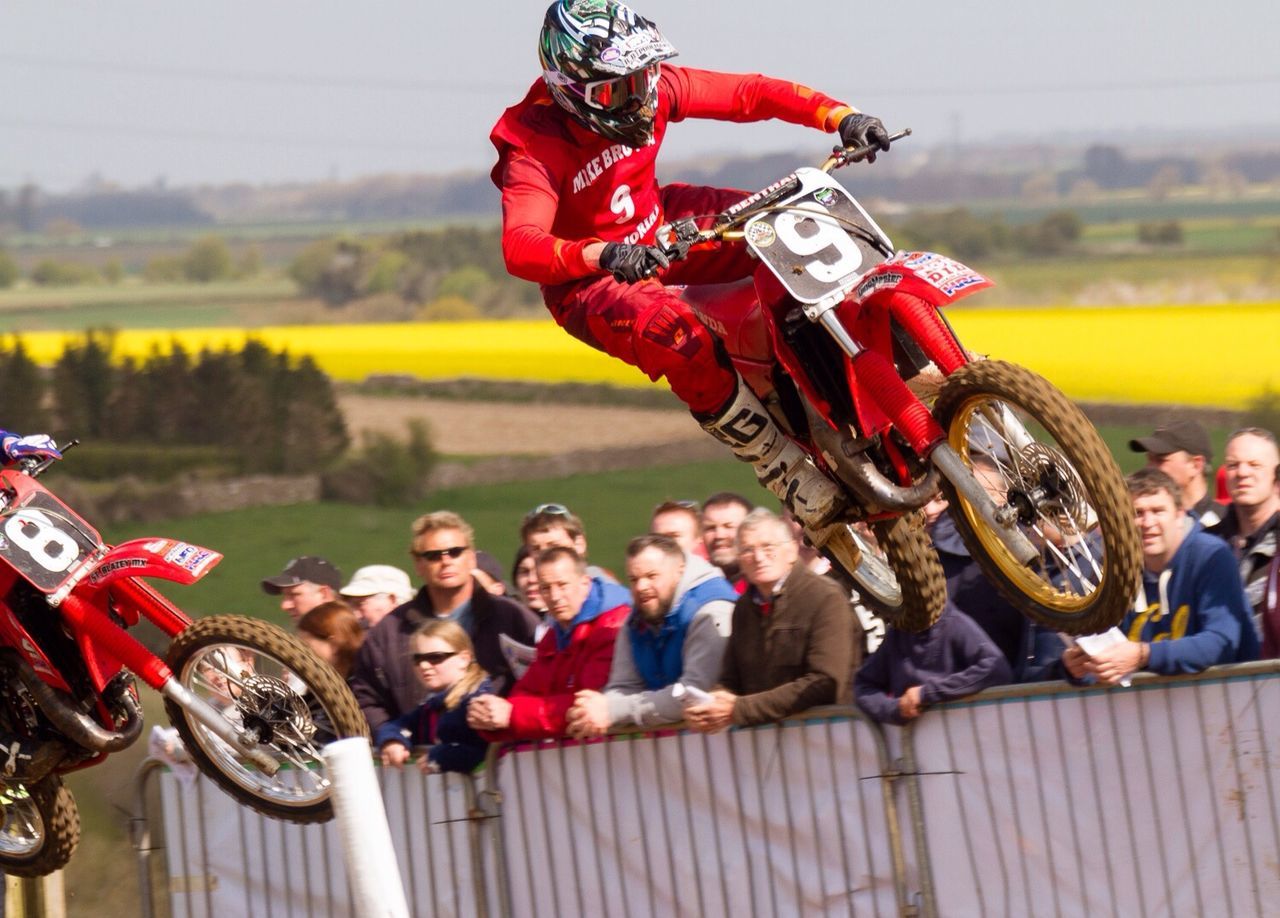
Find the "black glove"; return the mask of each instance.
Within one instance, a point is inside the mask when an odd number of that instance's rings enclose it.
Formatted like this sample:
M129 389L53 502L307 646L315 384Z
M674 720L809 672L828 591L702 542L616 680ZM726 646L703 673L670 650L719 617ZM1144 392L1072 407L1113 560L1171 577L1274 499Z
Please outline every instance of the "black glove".
M846 147L852 147L873 144L883 151L888 151L890 147L889 134L879 118L863 113L854 113L846 116L840 123L838 129L842 144ZM875 152L869 152L866 157L867 162L875 162L876 157Z
M623 243L607 243L599 258L600 267L610 272L619 283L634 283L655 276L660 269L669 267L670 262L667 256L659 249L653 246L627 244Z

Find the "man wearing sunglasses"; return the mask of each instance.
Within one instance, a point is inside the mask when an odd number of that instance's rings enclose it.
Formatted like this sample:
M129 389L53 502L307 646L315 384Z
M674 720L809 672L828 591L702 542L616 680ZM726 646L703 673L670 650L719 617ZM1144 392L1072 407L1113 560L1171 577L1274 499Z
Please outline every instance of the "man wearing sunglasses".
M456 620L472 639L477 663L491 676L496 691L504 695L514 682L514 675L499 642L503 634L522 644L532 644L537 617L518 603L481 588L473 575L476 564L473 530L459 515L449 511L439 511L421 516L413 523L410 553L416 573L424 585L410 601L393 610L370 630L358 653L351 679L352 689L374 732L384 723L414 709L422 702L425 691L415 672L410 652L410 638L425 621L434 620Z
M547 11L538 46L543 74L520 103L508 109L490 133L499 157L491 176L502 192L504 258L511 274L542 284L544 299L557 322L577 338L643 370L653 381L664 377L706 430L754 466L761 482L790 507L812 532L821 528L842 509L842 493L777 426L723 358L713 336L672 286L729 282L750 277L756 264L742 242L695 253L674 265L654 245L657 226L674 219L719 213L746 196L744 192L656 182L655 161L669 123L692 117L742 122L778 119L838 134L842 145L872 143L887 151L889 135L879 120L805 86L756 74L736 75L663 65L678 53L651 22L616 0L556 0Z

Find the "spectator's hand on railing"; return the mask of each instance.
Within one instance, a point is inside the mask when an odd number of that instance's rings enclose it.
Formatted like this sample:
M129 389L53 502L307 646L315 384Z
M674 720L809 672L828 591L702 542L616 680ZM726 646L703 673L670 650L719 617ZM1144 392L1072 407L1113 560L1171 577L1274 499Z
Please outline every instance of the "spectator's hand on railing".
M919 717L923 710L921 685L909 687L898 700L899 715L905 720L909 721Z
M509 726L512 706L510 702L496 695L486 694L472 699L468 704L467 723L473 730L503 730Z
M582 690L575 695L574 704L566 714L566 731L569 736L580 739L605 735L611 727L607 701L601 692L590 690Z
M404 743L392 741L384 744L380 752L380 758L383 766L400 769L410 757L411 751Z
M1099 684L1109 686L1117 684L1133 673L1141 669L1145 662L1145 644L1128 641L1123 643L1118 643L1094 654L1091 658L1091 670L1096 676Z
M690 728L698 732L710 734L722 731L732 725L733 711L738 696L724 690L717 690L712 693L712 701L685 708L685 721Z
M1065 669L1073 679L1081 680L1094 673L1092 661L1088 654L1078 646L1071 646L1063 653L1062 660Z

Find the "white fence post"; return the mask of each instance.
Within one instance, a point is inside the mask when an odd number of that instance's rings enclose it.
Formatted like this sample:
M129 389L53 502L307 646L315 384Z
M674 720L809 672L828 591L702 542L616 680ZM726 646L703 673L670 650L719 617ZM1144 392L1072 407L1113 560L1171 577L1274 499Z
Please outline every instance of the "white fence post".
M333 804L355 908L360 918L408 918L409 912L378 782L372 762L371 746L366 738L353 737L329 744L323 751L325 766L331 782Z

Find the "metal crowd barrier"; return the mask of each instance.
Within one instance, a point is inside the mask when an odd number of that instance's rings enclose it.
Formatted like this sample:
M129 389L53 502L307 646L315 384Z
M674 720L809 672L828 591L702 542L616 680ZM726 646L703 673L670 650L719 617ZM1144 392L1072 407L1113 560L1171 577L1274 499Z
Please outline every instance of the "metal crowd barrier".
M1264 729L1280 717L1280 660L1171 679L1139 676L1131 689L1080 689L1060 683L1001 688L931 710L908 729L881 728L850 709L824 708L782 723L707 737L677 730L615 735L598 742L521 744L495 751L476 777L382 770L383 791L411 907L419 915L612 915L889 916L1280 914L1280 742ZM202 778L185 794L172 774L161 776L165 894L172 916L334 916L351 914L336 836L324 827L289 827L237 806ZM147 788L158 770L144 764L135 823L141 875L150 887ZM143 915L159 915L148 895Z

